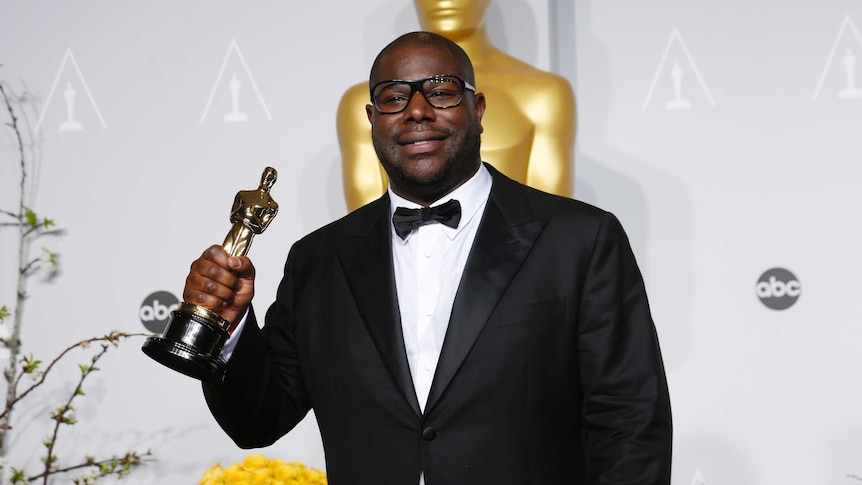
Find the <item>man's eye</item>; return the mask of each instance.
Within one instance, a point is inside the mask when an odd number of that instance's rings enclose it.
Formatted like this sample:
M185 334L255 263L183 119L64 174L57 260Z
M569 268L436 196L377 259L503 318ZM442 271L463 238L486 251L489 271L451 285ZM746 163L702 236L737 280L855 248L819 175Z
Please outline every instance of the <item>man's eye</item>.
M402 104L406 101L407 97L402 94L393 94L383 98L382 101L385 104Z
M455 95L450 91L439 89L440 90L435 90L431 92L428 96L429 98L438 99L447 99L451 98Z

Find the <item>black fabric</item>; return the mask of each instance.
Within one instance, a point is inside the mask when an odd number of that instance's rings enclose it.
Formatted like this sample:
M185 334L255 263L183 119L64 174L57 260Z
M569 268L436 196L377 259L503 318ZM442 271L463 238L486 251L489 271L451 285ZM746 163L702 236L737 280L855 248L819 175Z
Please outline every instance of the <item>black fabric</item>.
M395 210L392 220L396 233L402 240L411 232L420 226L436 222L440 223L452 228L457 228L461 217L461 209L460 202L454 199L452 199L447 202L438 206L431 208L425 207L414 209L399 207Z

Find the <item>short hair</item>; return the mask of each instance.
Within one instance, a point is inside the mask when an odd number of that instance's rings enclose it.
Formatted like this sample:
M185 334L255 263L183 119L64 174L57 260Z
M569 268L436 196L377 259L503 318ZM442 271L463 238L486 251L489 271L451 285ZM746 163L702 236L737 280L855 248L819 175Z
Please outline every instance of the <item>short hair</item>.
M422 31L418 31L405 34L397 38L382 49L375 59L372 65L369 77L369 85L374 83L375 74L379 65L386 56L394 50L409 46L428 47L445 51L449 54L456 58L465 81L476 86L474 70L472 63L464 50L459 45L447 38L438 34ZM458 74L456 73L436 73L439 74Z

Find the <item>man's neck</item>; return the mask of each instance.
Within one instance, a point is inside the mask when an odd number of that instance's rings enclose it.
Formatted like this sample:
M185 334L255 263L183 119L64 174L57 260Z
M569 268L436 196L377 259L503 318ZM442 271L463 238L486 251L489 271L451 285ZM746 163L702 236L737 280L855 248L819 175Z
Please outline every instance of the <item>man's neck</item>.
M445 190L423 190L419 187L414 187L407 191L392 184L392 180L390 178L390 187L393 192L404 199L415 203L425 207L428 207L435 202L443 200L446 196L454 191L476 175L482 165L482 161L479 161L472 172L455 185Z

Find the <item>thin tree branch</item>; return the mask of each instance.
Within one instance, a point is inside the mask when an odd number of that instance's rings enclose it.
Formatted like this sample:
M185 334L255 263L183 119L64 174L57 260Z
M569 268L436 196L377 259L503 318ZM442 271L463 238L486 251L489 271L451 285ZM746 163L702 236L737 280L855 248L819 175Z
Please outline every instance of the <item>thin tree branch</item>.
M149 450L144 453L132 452L128 453L121 458L115 457L97 461L94 459L89 459L79 464L57 469L52 471L47 475L44 473L26 478L31 482L54 474L65 473L84 468L93 467L99 467L101 471L106 467L111 470L107 473L101 472L100 476L105 476L109 474L115 473L119 474L128 469L143 463L145 459L152 456L152 452ZM123 469L115 470L118 465L123 465Z
M103 342L108 342L115 346L121 340L127 338L141 336L149 336L149 334L141 333L126 333L115 331L101 337L96 337L80 341L66 348L55 358L50 363L41 373L39 380L33 384L22 393L17 395L17 388L26 373L23 372L17 376L12 390L13 398L10 402L7 402L6 408L0 415L0 422L6 417L16 403L20 401L35 389L42 385L45 381L48 374L56 363L64 357L70 351L78 347L86 348L90 343Z

